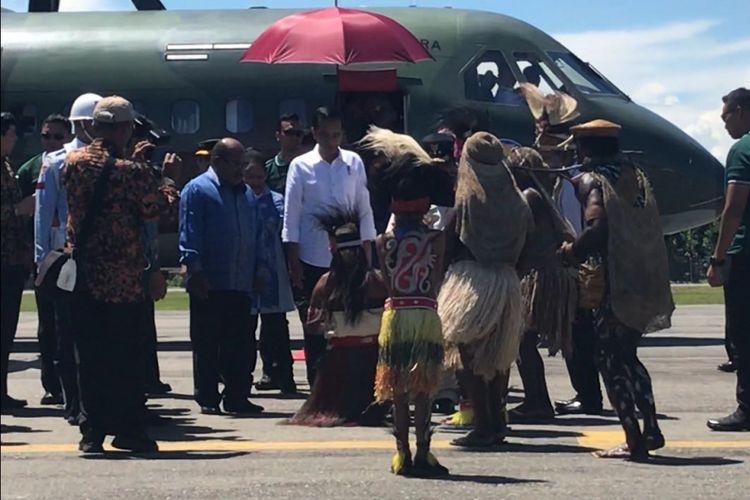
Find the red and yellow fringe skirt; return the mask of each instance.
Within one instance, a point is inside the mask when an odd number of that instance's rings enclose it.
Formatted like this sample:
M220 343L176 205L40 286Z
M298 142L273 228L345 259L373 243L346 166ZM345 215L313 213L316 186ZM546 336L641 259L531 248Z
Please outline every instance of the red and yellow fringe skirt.
M400 297L390 299L386 302L378 338L379 350L375 381L375 397L377 401L386 401L401 397L413 398L419 395L433 396L439 388L441 384L444 353L442 332L440 319L437 313L437 302L433 299L422 297Z

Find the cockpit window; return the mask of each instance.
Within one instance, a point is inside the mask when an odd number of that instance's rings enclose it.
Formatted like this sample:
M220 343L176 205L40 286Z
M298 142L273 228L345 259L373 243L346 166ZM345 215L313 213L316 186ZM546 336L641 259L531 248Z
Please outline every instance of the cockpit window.
M545 95L553 93L555 91L564 91L564 84L551 70L545 61L535 54L527 52L515 52L514 56L517 66L524 76L526 81L538 87Z
M548 54L560 70L575 86L580 91L586 94L600 94L619 95L620 93L614 86L600 75L589 65L581 60L573 54L568 52L548 52Z
M524 101L515 89L517 81L501 52L491 50L486 52L471 66L467 69L464 75L466 98L472 100L512 106L520 106Z

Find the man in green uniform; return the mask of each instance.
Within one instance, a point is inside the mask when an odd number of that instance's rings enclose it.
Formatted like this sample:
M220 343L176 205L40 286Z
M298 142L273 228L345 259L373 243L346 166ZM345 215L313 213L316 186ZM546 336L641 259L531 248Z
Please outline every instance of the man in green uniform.
M303 153L301 149L302 138L304 134L304 130L300 126L300 121L298 115L294 114L284 114L279 119L276 134L276 138L280 146L280 150L278 154L265 163L266 174L267 176L266 183L271 190L283 194L285 193L286 179L290 163L297 156Z
M43 156L47 153L51 153L62 149L63 145L72 139L70 120L59 114L52 114L46 118L42 124L40 136L43 151L31 158L18 168L17 175L18 183L24 197L34 194L42 165Z
M750 89L738 88L723 97L723 107L721 117L730 136L738 140L729 151L726 164L726 193L718 239L707 275L710 286L723 286L725 298L725 316L727 341L731 344L737 375L736 395L738 406L734 412L722 418L707 420L708 427L716 431L750 431L750 310L747 306L750 302L750 217L750 204L747 199L750 192Z
M41 363L41 381L45 393L41 400L41 404L63 404L62 389L54 367L54 358L57 346L55 331L55 319L53 302L51 298L38 293L35 289L35 298L37 306L38 324L37 335L39 343ZM62 149L64 144L68 143L72 138L70 121L65 117L59 114L52 114L46 118L42 124L40 136L43 151L30 159L21 166L17 172L18 185L24 198L33 194L36 190L43 161L46 155ZM34 224L33 218L29 224L30 237L33 238Z

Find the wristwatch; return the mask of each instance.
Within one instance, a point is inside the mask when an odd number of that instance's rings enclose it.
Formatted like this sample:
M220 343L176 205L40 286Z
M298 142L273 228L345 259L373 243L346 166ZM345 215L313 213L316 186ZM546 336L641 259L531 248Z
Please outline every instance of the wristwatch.
M712 256L709 261L710 265L716 267L720 267L724 265L725 261L724 259L720 260L715 257Z

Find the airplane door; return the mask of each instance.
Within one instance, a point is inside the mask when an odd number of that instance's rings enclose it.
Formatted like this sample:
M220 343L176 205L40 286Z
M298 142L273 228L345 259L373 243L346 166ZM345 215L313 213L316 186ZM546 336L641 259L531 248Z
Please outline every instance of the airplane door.
M346 142L351 144L364 137L370 124L402 133L406 131L406 120L408 108L408 97L399 86L395 69L381 70L355 71L347 70L338 72L338 85L337 102L342 114L346 133Z

